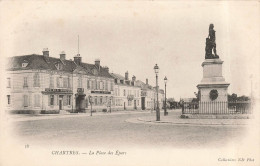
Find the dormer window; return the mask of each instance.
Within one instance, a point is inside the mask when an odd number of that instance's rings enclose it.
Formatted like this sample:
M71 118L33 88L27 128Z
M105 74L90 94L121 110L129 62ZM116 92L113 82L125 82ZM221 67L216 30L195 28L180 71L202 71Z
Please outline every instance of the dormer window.
M55 64L55 66L57 70L61 70L62 68L61 62L60 64L59 62Z
M22 67L24 68L25 66L26 68L29 62L26 60L25 59L22 63Z
M99 74L98 73L97 69L93 69L93 73L95 76Z

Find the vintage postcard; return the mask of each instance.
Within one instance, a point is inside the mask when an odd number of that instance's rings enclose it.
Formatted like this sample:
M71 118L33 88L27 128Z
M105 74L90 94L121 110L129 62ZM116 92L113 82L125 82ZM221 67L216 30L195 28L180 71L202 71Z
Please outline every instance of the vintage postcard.
M260 58L260 1L110 1L9 1L1 0L0 5L0 39L1 73L0 165L7 166L23 165L34 166L83 166L87 165L136 166L176 165L181 166L227 165L234 166L260 166L259 94Z

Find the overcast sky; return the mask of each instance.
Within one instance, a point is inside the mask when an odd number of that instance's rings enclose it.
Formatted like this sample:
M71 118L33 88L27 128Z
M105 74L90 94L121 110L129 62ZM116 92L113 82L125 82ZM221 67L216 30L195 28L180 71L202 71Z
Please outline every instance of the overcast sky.
M146 1L138 2L134 1L105 3L98 3L94 2L82 3L69 1L65 2L28 2L24 1L15 3L2 2L0 9L1 56L15 56L35 53L42 54L42 49L48 47L51 56L58 57L61 51L65 51L68 59L73 59L78 50L78 34L80 38L79 51L84 62L93 63L96 58L100 58L102 66L108 66L110 71L123 75L127 70L131 78L133 74L140 80L145 81L148 77L150 85L155 85L155 74L153 68L156 62L160 68L159 79L160 88L164 88L163 79L166 75L168 79L167 88L167 96L179 100L180 97L193 97L202 78L202 69L201 65L204 60L205 52L205 39L208 35L208 27L210 23L214 24L216 32L217 53L224 62L223 67L223 74L227 82L231 84L229 88L229 93L250 95L250 74L256 80L259 73L259 2L237 2L229 3L222 1L202 2L198 3L188 2L184 3L163 1L164 2ZM257 82L253 81L253 89L257 88Z

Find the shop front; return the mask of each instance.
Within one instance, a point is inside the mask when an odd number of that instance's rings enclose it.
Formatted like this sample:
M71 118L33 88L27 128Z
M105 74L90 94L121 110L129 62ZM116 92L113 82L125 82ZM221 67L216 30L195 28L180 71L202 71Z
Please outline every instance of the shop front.
M87 100L85 98L86 94L84 92L84 88L78 88L77 91L76 95L75 93L75 97L76 103L75 101L76 105L76 112L86 112Z

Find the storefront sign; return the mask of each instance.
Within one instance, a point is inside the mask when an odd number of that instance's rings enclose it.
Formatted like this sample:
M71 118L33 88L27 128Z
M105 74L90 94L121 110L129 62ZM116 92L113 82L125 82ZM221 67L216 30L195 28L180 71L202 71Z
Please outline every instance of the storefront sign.
M106 94L111 94L111 92L107 91L91 91L91 93Z
M68 89L55 89L49 88L45 88L45 92L72 92L72 90Z

